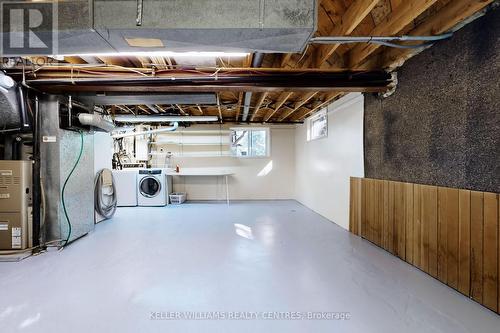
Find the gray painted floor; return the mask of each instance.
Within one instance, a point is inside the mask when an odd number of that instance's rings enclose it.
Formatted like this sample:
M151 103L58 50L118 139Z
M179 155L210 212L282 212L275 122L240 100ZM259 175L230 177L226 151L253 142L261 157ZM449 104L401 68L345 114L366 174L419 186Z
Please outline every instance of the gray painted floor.
M487 332L498 332L500 317L382 250L352 235L294 201L236 202L229 206L218 203L196 203L166 208L120 208L113 220L97 225L96 231L73 244L62 252L53 251L18 263L0 263L0 326L2 332L211 332ZM260 312L258 320L150 320L152 312L207 311L239 311ZM271 312L349 312L350 320L263 320L272 316Z

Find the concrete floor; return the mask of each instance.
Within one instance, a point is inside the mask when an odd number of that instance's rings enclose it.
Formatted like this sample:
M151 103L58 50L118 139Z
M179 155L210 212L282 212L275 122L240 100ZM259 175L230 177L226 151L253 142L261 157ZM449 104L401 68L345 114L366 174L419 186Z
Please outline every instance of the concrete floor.
M498 332L500 317L416 269L363 240L354 236L294 201L235 202L228 206L218 203L196 203L166 208L121 208L113 220L98 225L95 232L76 242L61 252L54 251L16 263L0 263L0 326L2 332L161 332L412 332ZM259 320L151 320L151 312L171 312L194 311L259 312ZM349 312L350 320L263 320L271 316L270 312Z

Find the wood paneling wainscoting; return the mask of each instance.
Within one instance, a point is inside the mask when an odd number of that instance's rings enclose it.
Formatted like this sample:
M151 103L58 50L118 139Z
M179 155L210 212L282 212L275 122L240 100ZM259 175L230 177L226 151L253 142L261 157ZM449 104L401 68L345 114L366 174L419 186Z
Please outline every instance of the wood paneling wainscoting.
M500 313L500 215L499 194L383 180L352 177L350 183L350 231L355 234L370 241L418 268L495 312Z

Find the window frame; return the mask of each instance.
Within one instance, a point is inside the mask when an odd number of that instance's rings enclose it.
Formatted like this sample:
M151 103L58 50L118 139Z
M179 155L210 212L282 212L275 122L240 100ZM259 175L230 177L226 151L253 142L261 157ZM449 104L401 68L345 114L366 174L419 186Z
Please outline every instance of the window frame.
M309 142L323 139L328 138L328 128L329 126L328 113L326 109L315 114L308 119L307 120L307 142ZM324 135L313 138L312 136L313 130L313 123L323 117L324 117L326 126L326 130Z
M271 131L269 127L232 127L228 130L230 130L230 141L231 145L230 149L231 153L231 157L237 158L248 159L256 159L269 158L271 155ZM232 139L233 131L246 131L250 132L255 131L266 131L266 154L262 156L248 155L244 156L235 154L232 145ZM251 138L249 134L248 140L249 144L248 148L251 153Z

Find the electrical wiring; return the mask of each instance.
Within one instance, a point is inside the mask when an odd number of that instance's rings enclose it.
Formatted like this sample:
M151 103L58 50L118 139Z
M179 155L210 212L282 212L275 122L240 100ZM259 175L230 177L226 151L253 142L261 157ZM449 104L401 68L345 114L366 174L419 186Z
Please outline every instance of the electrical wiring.
M72 233L72 226L67 210L65 199L65 193L66 187L70 179L80 162L83 153L84 145L84 136L83 131L79 130L81 142L80 150L76 161L73 167L67 177L65 181L62 189L61 196L62 203L64 214L66 218L68 226L68 234L62 246L63 249L68 243Z

